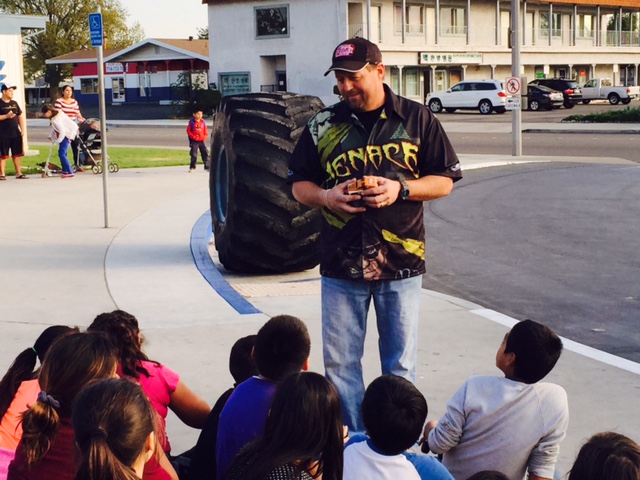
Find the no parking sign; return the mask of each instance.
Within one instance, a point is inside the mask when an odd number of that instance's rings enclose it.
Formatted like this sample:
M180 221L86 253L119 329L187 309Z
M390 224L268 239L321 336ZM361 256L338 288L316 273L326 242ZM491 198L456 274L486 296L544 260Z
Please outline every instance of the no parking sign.
M506 92L510 95L520 95L521 91L521 85L522 85L520 77L507 77L505 81L505 88Z

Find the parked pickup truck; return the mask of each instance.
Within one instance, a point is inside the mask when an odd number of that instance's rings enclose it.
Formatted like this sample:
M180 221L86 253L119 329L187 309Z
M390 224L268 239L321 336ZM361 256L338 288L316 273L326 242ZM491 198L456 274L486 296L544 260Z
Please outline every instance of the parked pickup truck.
M582 88L583 95L582 100L582 104L588 104L592 100L605 99L609 101L611 105L616 105L620 103L626 104L630 103L632 99L640 97L640 87L636 86L613 86L611 79L607 78L593 78L584 84Z

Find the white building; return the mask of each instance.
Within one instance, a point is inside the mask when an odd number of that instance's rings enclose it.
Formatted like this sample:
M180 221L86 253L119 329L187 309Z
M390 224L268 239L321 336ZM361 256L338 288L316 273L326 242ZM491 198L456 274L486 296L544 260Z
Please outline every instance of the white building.
M47 19L43 16L0 14L0 83L6 83L18 87L14 95L14 99L20 106L26 116L23 52L22 36L24 31L31 32L26 34L37 34L44 31ZM28 151L27 131L25 137L25 150Z
M337 100L333 92L334 78L322 76L330 63L333 48L348 37L361 36L379 44L387 70L387 82L396 92L422 102L429 91L445 89L462 79L505 78L511 75L511 51L509 47L509 36L511 2L504 0L427 0L421 1L395 0L291 0L287 1L203 0L208 3L211 81L216 81L224 94L254 91L284 90L318 96L328 104ZM636 84L640 59L640 0L544 0L528 1L521 1L520 37L523 74L530 79L541 76L575 78L581 83L593 77L613 77L616 84Z

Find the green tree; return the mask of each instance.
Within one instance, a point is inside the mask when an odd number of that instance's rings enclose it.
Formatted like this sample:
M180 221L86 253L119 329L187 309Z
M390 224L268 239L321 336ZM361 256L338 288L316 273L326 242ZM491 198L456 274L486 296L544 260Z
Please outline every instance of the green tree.
M191 116L194 107L196 106L202 110L205 116L212 115L220 102L221 98L221 92L212 84L205 85L206 72L201 70L184 71L179 74L176 82L171 84L175 97L181 99L173 103L180 107L179 115L187 117Z
M38 74L44 75L45 82L55 90L61 82L72 74L72 65L46 65L44 60L85 48L90 48L90 37L88 23L88 15L95 12L95 7L100 5L103 18L104 35L108 40L108 48L114 48L130 46L144 38L144 32L138 23L131 28L126 25L127 11L118 0L97 0L93 2L86 2L75 0L0 0L0 11L12 14L37 15L44 16L48 19L45 32L27 37L23 39L24 53L25 80L30 81Z
M204 40L208 40L209 38L209 31L207 27L197 27L197 31L198 39Z

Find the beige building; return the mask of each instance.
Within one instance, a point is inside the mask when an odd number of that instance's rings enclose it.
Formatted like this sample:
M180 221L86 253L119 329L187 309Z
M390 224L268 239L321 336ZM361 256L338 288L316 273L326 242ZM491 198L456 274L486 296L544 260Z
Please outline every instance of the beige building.
M211 80L217 78L225 94L225 84L243 85L246 91L285 90L317 95L327 102L336 100L331 93L334 80L322 78L334 46L347 37L363 36L379 44L387 69L387 81L396 92L422 102L429 91L445 89L463 79L507 78L511 73L511 52L510 45L511 2L503 0L451 0L403 1L291 0L287 3L240 0L208 0L209 14ZM615 84L636 84L640 59L640 0L555 0L521 1L519 27L522 72L527 78L550 77L576 78L581 84L594 77L612 77Z

